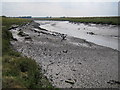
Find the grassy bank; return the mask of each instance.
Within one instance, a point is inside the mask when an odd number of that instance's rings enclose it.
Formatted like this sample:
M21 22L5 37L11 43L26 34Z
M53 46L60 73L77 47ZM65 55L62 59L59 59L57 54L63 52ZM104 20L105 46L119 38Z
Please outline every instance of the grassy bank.
M2 47L3 45L2 50L2 63L3 67L2 69L3 73L2 71L3 78L2 76L3 81L2 79L3 84L2 87L5 88L27 88L25 89L32 88L53 88L52 86L45 76L41 73L41 69L34 60L31 59L26 57L22 57L19 53L13 50L11 45L10 44L10 40L12 40L12 35L9 31L10 26L14 24L19 25L25 24L29 22L31 22L32 21L27 19L13 18L8 18L4 17L3 19L2 17Z
M119 24L120 26L120 22L118 22L118 19L120 19L120 17L63 17L59 18L33 18L36 20L51 20L64 21L68 21L78 23L90 23L103 24L110 24L115 25Z

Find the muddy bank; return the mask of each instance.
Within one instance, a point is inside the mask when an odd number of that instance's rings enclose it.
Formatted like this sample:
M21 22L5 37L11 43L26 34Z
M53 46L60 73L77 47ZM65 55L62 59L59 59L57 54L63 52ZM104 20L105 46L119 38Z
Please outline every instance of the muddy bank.
M62 88L115 88L119 85L118 78L118 51L105 47L100 46L86 41L83 39L81 39L65 35L60 33L54 32L39 28L39 24L38 24L34 22L9 30L12 32L14 39L15 40L10 42L17 51L22 53L22 55L33 58L38 63L42 66L42 68L43 72L55 87Z
M120 26L114 25L106 25L96 24L88 23L90 24L78 23L76 24L68 22L69 21L41 21L38 20L34 22L40 23L40 27L42 27L42 28L57 32L67 34L70 36L76 37L81 39L85 39L85 40L96 44L99 45L112 48L113 49L119 50L118 47L119 42L120 40L120 36L118 34L118 27Z

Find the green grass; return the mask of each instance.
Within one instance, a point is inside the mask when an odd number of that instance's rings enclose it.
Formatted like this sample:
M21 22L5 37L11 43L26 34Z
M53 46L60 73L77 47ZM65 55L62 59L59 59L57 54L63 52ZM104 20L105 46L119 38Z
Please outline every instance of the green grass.
M80 23L90 23L103 24L111 24L115 25L119 24L120 26L120 22L118 22L118 19L120 19L120 17L64 17L60 18L33 18L36 20L53 20L64 21L68 21L78 23L82 22Z
M10 40L12 40L12 35L9 31L8 29L9 29L11 25L15 24L17 25L21 25L32 21L27 19L13 18L4 18L6 17L2 18L2 47L3 45L2 50L2 78L3 86L1 87L6 88L27 88L25 89L32 88L51 88L55 89L53 87L46 77L41 73L41 69L34 60L31 59L26 57L22 57L21 54L15 51L11 48L12 46L10 44Z
M7 27L8 29L11 25L15 24L19 25L26 24L26 23L32 21L28 19L16 18L9 18L5 17L7 18L2 18L2 22L3 20L2 25Z
M16 88L18 86L22 88L49 88L53 86L48 82L48 81L45 76L41 73L41 71L39 67L34 60L31 60L30 58L18 56L17 54L17 56L5 55L3 58L3 87L6 88L10 87L12 88ZM11 82L12 79L12 84Z

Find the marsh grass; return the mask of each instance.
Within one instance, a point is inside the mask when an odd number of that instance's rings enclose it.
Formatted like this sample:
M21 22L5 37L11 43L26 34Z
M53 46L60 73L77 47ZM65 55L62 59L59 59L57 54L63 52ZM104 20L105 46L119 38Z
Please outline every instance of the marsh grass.
M12 35L9 31L8 29L12 26L11 25L15 24L16 25L21 25L25 24L29 22L31 22L31 20L18 18L9 18L3 17L2 20L3 24L2 22L2 47L3 45L2 50L2 77L3 75L2 79L3 85L2 87L5 88L28 88L26 89L31 88L53 88L53 87L46 77L43 75L41 69L34 60L31 59L26 57L22 57L20 53L17 52L12 49L10 44L10 40L12 40Z
M120 22L118 22L118 19L120 19L120 17L62 17L60 18L33 18L36 20L53 20L62 21L66 21L78 23L89 23L102 24L109 24L116 25L120 25Z

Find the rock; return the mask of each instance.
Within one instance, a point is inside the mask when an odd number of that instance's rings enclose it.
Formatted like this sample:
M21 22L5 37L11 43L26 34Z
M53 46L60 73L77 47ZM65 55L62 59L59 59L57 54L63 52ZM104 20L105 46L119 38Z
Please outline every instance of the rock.
M56 73L56 75L59 75L59 73Z
M19 31L23 30L21 29L20 27Z
M52 62L52 60L49 61Z
M51 57L51 54L48 55Z
M80 61L78 64L82 64Z
M14 29L18 27L18 25L12 25L8 30Z
M61 52L59 52L56 54L60 56L61 54Z
M56 36L53 32L51 35Z
M22 31L21 31L17 34L23 37L26 36L30 36Z
M54 64L56 62L51 62L50 65Z
M54 23L55 24L50 24L53 26L57 25Z
M61 34L62 40L66 40L64 39L68 36L65 34Z
M50 81L53 81L52 77L51 79L50 77Z
M60 61L57 62L60 63Z
M76 82L70 79L69 79L65 81L66 83L73 84Z
M40 31L40 33L48 35L49 33L48 32Z
M72 69L72 71L78 71L76 69Z
M92 32L87 32L87 34L96 35Z
M63 53L67 53L69 51L67 50L63 50Z
M49 31L43 28L41 28L39 27L40 30Z
M38 33L38 31L36 30L33 31L36 33Z
M113 84L119 84L120 86L120 82L119 81L111 80L108 82L106 83Z
M39 28L40 24L38 23L32 22L31 25L35 28Z
M61 82L65 80L61 79L60 79Z
M11 38L15 41L19 41L15 38Z
M43 52L43 55L47 56L47 53Z
M24 38L26 39L24 40L28 40L32 41L32 38L28 36Z
M46 49L48 48L44 48L44 51L48 50Z

